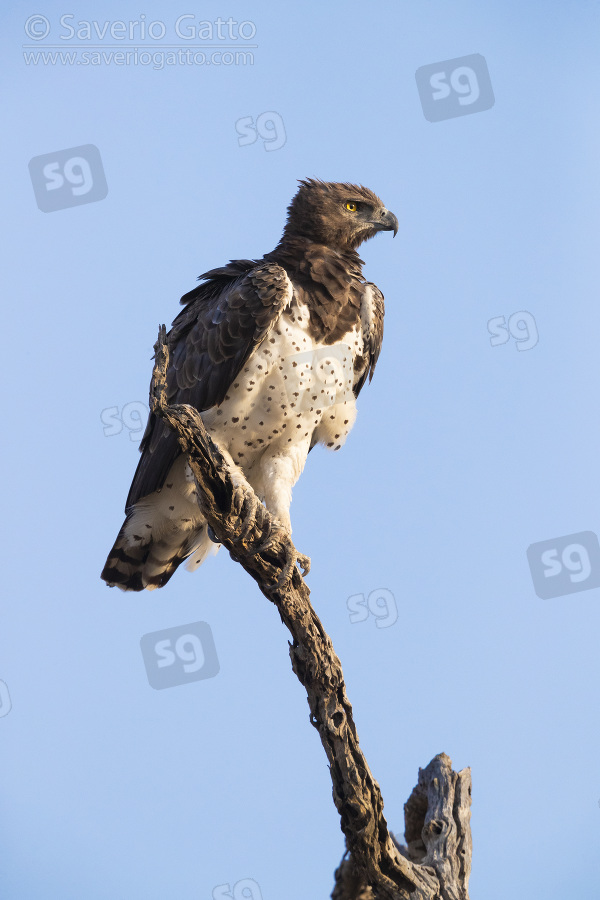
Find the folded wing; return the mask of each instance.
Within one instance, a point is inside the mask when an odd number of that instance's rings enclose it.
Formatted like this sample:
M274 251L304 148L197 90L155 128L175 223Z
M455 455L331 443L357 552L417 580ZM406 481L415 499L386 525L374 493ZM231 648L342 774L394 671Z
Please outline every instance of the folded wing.
M258 263L248 260L239 260L200 276L205 282L181 298L186 307L176 318L168 335L170 362L167 374L168 403L189 404L201 412L221 403L235 379L256 348L278 321L283 311L292 299L293 287L284 268L272 262ZM151 412L140 448L141 456L126 503L126 511L141 498L162 487L169 470L181 451L173 432Z

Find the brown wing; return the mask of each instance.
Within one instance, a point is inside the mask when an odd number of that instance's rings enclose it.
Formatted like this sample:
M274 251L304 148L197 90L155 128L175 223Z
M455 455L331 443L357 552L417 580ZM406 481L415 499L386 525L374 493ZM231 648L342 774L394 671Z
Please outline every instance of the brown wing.
M168 335L170 362L167 374L167 392L169 402L190 404L201 412L221 403L236 377L254 350L274 325L292 298L293 288L285 270L277 264L240 260L201 276L206 282L181 298L187 305L176 318ZM126 503L126 511L141 498L162 487L169 469L181 451L173 432L151 413L140 448L141 456Z
M373 283L365 282L360 312L366 364L353 388L355 398L358 396L367 378L371 381L380 352L383 338L384 322L384 297L380 290Z

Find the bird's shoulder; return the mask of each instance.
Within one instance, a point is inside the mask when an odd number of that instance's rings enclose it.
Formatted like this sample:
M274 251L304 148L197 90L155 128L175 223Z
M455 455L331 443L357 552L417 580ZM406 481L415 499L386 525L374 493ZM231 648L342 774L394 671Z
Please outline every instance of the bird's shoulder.
M254 319L257 315L264 321L265 317L289 303L292 295L292 286L285 268L272 261L243 259L230 261L227 265L212 269L199 276L200 284L182 296L180 302L184 307L173 322L169 337L171 344L183 337L197 321L204 327L211 329L220 326L227 318L233 321Z

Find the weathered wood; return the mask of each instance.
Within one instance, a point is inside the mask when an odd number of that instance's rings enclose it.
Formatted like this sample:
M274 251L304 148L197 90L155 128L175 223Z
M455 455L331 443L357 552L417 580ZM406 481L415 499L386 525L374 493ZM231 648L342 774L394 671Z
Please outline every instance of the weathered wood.
M350 859L345 856L334 875L335 881L335 885L331 896L331 900L374 900L375 895L371 887L366 884L363 879L356 871Z
M372 897L384 900L468 900L467 886L470 867L471 840L469 827L470 781L468 770L454 774L449 758L441 753L419 775L419 781L406 805L406 848L399 848L387 828L380 791L360 747L341 666L330 639L310 603L310 593L295 563L306 559L295 550L290 537L275 521L247 484L236 483L220 450L208 434L198 412L188 405L168 405L166 397L166 374L169 356L165 326L161 326L155 350L155 364L149 400L153 411L171 425L188 460L198 487L198 502L217 539L256 581L261 591L276 607L291 635L290 654L293 670L307 691L311 722L319 733L330 766L334 802L339 813L349 856L338 868L333 896L338 900L368 900Z
M412 860L423 866L432 867L439 878L443 900L468 900L468 881L470 873L472 844L470 828L471 778L469 768L456 773L452 770L451 759L443 753L435 757L426 768L419 770L418 782L405 806L405 838L407 842L406 854Z

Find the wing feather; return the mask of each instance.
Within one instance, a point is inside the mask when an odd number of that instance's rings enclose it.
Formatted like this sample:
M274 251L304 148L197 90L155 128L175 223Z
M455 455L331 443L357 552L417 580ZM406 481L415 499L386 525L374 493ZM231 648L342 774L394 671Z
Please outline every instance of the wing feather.
M360 311L365 361L364 369L361 369L359 377L353 387L355 398L358 396L367 379L371 382L382 345L384 325L384 298L382 293L373 283L365 282Z
M167 396L170 403L188 403L201 412L221 403L234 380L256 348L271 330L292 298L293 287L284 268L273 262L258 263L248 260L235 260L225 267L204 273L205 283L184 295L185 307L175 319L168 335L168 343L171 356L167 376ZM126 503L126 511L141 498L162 487L168 471L181 451L173 432L151 413L140 448L141 455Z

